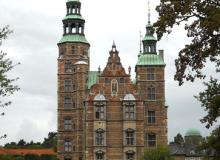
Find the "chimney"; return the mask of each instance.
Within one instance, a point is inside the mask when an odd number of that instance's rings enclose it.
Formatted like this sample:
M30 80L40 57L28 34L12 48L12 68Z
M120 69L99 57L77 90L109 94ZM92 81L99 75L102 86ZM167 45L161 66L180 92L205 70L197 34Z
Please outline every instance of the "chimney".
M164 50L159 50L159 55L164 61Z

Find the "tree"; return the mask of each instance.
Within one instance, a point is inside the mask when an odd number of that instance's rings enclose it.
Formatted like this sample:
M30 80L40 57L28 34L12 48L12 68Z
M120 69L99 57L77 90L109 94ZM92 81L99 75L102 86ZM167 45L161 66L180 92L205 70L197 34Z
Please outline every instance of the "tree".
M50 132L49 131L48 136L47 138L44 138L44 142L42 144L43 147L46 148L52 148L56 149L57 139L57 133L55 132Z
M169 148L167 147L169 146L158 146L154 148L147 148L144 153L144 156L140 159L143 160L173 160L173 157L171 157Z
M180 145L184 144L184 139L180 133L178 133L174 138L174 143Z
M3 101L2 99L5 97L7 97L13 94L14 92L19 90L19 88L18 86L13 84L18 78L16 78L12 79L8 78L7 73L14 68L15 64L14 66L12 62L9 58L6 58L7 54L0 50L0 108L3 108L11 104L11 101ZM0 27L0 47L2 43L2 40L6 39L8 36L8 35L13 31L9 30L9 26L7 26L1 29ZM0 115L4 115L4 113L0 113Z
M161 0L160 6L155 7L159 14L159 19L154 25L159 41L165 33L170 34L174 25L179 25L185 22L185 29L187 32L187 36L191 39L191 43L185 46L179 53L179 57L175 60L176 69L176 73L174 79L178 81L181 86L185 80L193 82L197 78L203 79L206 77L202 70L206 65L207 60L215 64L216 73L219 73L220 69L220 61L219 57L220 53L220 1L212 0L195 0L197 1L189 0L174 1L172 0ZM220 113L220 104L218 100L216 105L215 103L216 111L216 115L210 114L212 112L209 103L212 103L213 99L199 98L202 105L208 111L208 115L202 119L202 123L207 123L206 127L210 127L213 123L211 123L217 119L213 116L219 117ZM208 84L219 88L219 81L212 78ZM205 94L209 92L215 96L213 97L218 97L220 92L212 92L212 90L208 90L208 92L199 94Z

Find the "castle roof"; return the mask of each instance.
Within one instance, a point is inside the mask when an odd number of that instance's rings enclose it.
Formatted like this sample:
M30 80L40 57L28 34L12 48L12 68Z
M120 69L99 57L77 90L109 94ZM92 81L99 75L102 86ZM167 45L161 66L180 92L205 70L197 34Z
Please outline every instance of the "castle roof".
M89 74L89 76L87 84L88 89L90 89L92 85L96 84L99 78L98 74L99 76L99 72L97 71L90 71Z
M186 136L201 136L201 134L199 130L194 128L192 128L188 130L187 131L185 135Z
M137 66L148 65L152 66L156 65L165 66L165 63L162 57L158 55L152 54L141 54L138 59Z

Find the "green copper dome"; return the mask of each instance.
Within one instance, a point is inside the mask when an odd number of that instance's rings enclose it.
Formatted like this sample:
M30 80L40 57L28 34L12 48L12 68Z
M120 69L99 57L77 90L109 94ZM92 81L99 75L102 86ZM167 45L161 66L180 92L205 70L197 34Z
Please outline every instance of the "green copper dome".
M63 43L72 42L76 42L87 43L88 45L88 42L84 36L85 35L76 34L72 34L74 35L64 35L60 41L59 44Z
M144 39L142 40L145 41L152 41L150 40L154 41L158 41L157 40L154 36L150 35L145 35Z
M165 66L165 62L164 62L163 58L158 55L154 54L141 54L138 59L138 63L136 64L139 66L146 65L155 66L153 65Z
M201 136L201 134L199 130L194 128L187 130L186 134L184 135L187 136Z

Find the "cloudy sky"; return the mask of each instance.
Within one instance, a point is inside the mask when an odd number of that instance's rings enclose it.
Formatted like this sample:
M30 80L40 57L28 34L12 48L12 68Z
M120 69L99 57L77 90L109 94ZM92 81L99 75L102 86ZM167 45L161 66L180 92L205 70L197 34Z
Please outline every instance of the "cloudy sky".
M0 27L9 24L14 33L10 35L8 40L4 41L0 49L5 51L14 63L21 62L10 74L10 77L20 77L18 83L21 89L19 92L10 97L14 103L5 110L6 114L4 117L0 117L0 135L7 133L8 135L7 139L0 141L0 146L6 142L17 141L22 138L28 141L42 141L49 131L56 131L57 121L57 79L56 75L57 71L57 61L58 53L57 42L61 39L62 33L62 19L66 13L65 0L6 0L1 0L0 3L1 8L0 13ZM86 37L91 45L91 69L96 71L99 65L104 69L113 40L115 40L123 64L126 70L130 64L132 68L134 78L134 68L137 61L137 56L139 51L140 31L144 34L147 21L147 0L130 1L128 0L81 0L82 4L82 15L86 20ZM193 96L203 89L203 84L199 81L193 84L187 82L183 87L179 87L177 82L172 79L175 72L174 61L178 54L178 52L185 44L189 42L182 27L177 27L171 35L165 35L163 39L158 43L158 49L165 49L166 73L166 97L169 108L168 119L169 141L179 132L184 135L188 128L196 128L200 130L203 136L207 136L209 132L198 120L205 114L200 105ZM159 0L151 1L152 21L155 22L158 16L154 8L159 4ZM210 73L212 68L209 65L205 70Z

